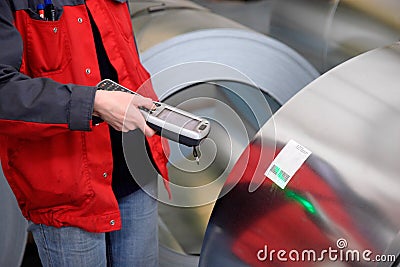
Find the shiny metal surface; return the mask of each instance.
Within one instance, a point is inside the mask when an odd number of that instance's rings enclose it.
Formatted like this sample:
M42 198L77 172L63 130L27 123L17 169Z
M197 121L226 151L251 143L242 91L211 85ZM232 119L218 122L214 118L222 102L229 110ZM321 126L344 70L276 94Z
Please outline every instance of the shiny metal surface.
M3 173L0 168L0 224L1 228L0 233L0 266L20 266L27 241L27 222L23 217L20 211L16 200L5 178Z
M237 185L227 195L217 201L208 226L201 253L200 266L397 266L400 262L393 260L400 255L400 200L399 193L400 183L399 172L400 145L398 141L400 134L400 75L400 42L389 47L374 50L350 60L331 70L307 86L279 110L260 130L235 165L224 186ZM283 191L263 175L275 155L291 138L313 152ZM377 256L386 256L387 262L366 261L368 257L373 260ZM323 250L336 250L331 256ZM251 188L258 188L253 192L249 192ZM317 253L314 258L310 251ZM365 251L370 251L365 259ZM359 261L356 256L358 251Z
M399 40L400 36L400 19L398 15L400 10L400 2L396 0L382 0L378 1L370 0L363 1L349 0L274 0L272 9L270 14L271 18L269 29L269 35L285 43L300 53L316 67L319 71L324 72L354 56L378 47L388 45Z
M270 17L273 4L274 0L241 1L231 0L221 0L217 1L211 0L194 0L194 2L210 10L214 13L230 19L239 23L251 29L264 34L268 34L269 30L270 22Z
M258 87L264 92L268 93L280 103L284 103L303 87L318 76L317 71L300 55L284 44L261 34L248 30L231 28L233 29L217 29L197 30L189 33L181 34L165 41L143 52L141 58L143 63L152 75L156 74L161 77L153 82L156 92L161 98L165 98L191 83L198 81L202 82L220 80L234 81ZM172 72L179 70L181 73L171 73L167 70L172 68Z
M246 27L238 23L213 13L207 9L189 1L181 0L147 1L130 1L131 11L131 15L136 38L140 53L157 44L179 35L199 30L221 28L225 28L246 29Z
M208 141L200 146L201 155L199 167L194 162L190 149L170 142L171 152L169 169L173 199L169 199L160 179L159 189L160 239L161 249L170 252L166 256L161 252L161 266L196 266L180 260L186 259L197 263L206 226L214 203L230 170L244 149L263 123L284 103L303 87L318 76L317 71L306 61L289 47L268 37L253 31L239 24L214 14L205 9L185 1L143 2L131 1L132 20L141 54L141 60L152 75L152 84L159 98L170 105L175 105L192 113L206 117L213 123ZM149 5L154 5L155 11L148 11ZM177 253L176 261L171 257L171 253Z

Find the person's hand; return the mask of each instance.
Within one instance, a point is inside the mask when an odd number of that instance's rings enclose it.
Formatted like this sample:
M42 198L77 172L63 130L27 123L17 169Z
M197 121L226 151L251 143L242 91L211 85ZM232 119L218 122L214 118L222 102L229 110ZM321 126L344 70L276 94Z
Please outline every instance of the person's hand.
M152 99L117 91L109 91L97 90L95 98L93 115L99 116L101 118L116 130L126 132L139 128L146 136L152 136L156 132L147 125L145 120L138 107L144 107L151 110L154 106Z

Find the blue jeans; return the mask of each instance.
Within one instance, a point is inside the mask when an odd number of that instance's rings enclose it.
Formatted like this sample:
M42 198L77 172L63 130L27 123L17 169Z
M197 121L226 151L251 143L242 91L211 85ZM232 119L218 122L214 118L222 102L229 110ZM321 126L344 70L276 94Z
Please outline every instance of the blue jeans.
M140 189L133 193L118 200L122 221L122 230L106 233L91 233L75 227L65 227L59 228L43 225L31 224L29 228L33 235L38 248L40 258L44 267L145 267L154 267L158 266L158 229L157 220L158 216L157 207L157 201Z

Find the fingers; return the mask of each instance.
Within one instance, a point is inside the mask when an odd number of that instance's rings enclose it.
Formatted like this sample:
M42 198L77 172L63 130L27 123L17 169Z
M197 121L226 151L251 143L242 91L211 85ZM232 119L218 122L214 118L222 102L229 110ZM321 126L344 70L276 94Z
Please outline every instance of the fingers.
M123 132L128 132L136 129L140 129L144 134L145 135L149 137L153 136L156 132L147 125L144 120L144 124L141 126L136 125L138 124L128 123L124 123L121 128L115 128Z
M152 109L154 105L152 99L121 92L98 91L96 92L95 103L93 114L99 116L116 130L126 132L139 128L146 136L151 136L155 134L155 131L150 128L146 123L147 122L138 108L140 107L144 107L148 109Z
M156 132L146 124L143 131L144 134L149 137L153 136Z
M144 107L148 109L153 109L156 107L155 106L152 99L150 98L145 97L141 96L135 96L132 100L132 104L138 108L139 107ZM140 126L138 125L139 126L141 131L147 136L151 137L152 136L156 133L153 129L148 126L143 116L144 115L139 112L143 119L140 120Z
M141 96L134 96L134 98L132 100L133 104L137 107L144 107L148 109L152 109L154 108L154 104L152 99L150 98L145 97Z
M149 101L148 102L149 99L151 104L149 108L151 108L153 104L152 100L148 98L145 98L139 96L136 102L132 100L130 105L126 113L123 127L123 131L129 131L138 128L147 136L153 136L156 132L148 126L146 122L145 118L141 112L139 111L138 106L142 106L142 104L146 104L148 107Z

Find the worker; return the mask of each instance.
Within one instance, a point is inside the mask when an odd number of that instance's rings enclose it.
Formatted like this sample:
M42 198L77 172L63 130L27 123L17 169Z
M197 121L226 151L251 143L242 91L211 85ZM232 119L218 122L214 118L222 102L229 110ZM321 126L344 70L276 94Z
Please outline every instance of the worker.
M162 149L161 140L147 124L137 107L141 106L151 109L156 96L149 80L149 74L140 63L131 23L128 2L124 0L5 0L0 2L0 152L3 171L15 195L23 215L28 220L43 266L97 267L102 266L158 266L157 214L157 201L146 193L134 180L123 157L122 133L138 129L145 134L155 168L164 178L168 178L166 166L167 158ZM122 92L98 91L95 85L105 78L113 80L132 90L140 90L141 97ZM157 179L152 172L148 175ZM155 187L148 189L155 192Z

